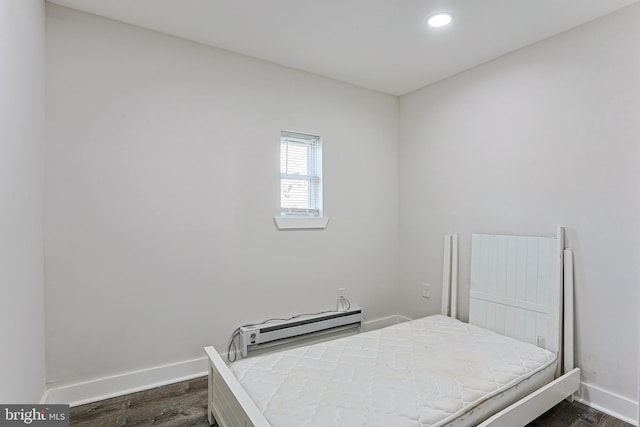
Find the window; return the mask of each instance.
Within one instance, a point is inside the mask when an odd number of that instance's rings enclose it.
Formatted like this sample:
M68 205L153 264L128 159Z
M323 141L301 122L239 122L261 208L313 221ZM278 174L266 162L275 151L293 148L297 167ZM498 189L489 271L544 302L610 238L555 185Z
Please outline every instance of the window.
M289 132L282 132L281 136L280 155L281 189L281 215L308 216L321 216L321 181L320 146L319 137Z
M280 156L280 218L276 217L279 228L322 228L326 227L326 221L322 216L322 166L320 137L287 131L281 131Z

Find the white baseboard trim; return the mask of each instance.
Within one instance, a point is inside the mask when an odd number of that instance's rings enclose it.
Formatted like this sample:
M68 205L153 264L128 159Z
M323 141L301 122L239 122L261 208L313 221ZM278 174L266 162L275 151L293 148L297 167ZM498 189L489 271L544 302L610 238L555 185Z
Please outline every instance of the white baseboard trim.
M581 383L578 393L574 396L577 401L609 415L636 426L638 426L638 417L639 403L627 398L623 397L589 384Z
M140 370L59 387L48 388L43 397L46 403L57 404L68 404L72 407L120 396L207 375L207 357L201 358Z
M47 389L45 389L40 399L39 404L45 404L48 402L48 398L49 390Z
M378 329L411 320L409 318L399 315L394 315L386 317L363 322L362 332L365 332Z
M47 389L42 396L41 402L53 404L59 403L68 404L72 407L120 396L207 375L207 357L200 358L126 373ZM377 329L410 320L402 315L395 315L364 322L362 330L367 331ZM222 354L223 358L226 358L226 354Z

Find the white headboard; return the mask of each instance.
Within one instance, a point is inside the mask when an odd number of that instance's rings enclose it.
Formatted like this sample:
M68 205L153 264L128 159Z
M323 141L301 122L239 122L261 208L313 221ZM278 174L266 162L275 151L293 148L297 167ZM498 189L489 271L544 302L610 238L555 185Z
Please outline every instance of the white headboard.
M574 298L573 253L571 249L565 249L564 228L558 227L556 237L507 236L472 234L472 247L469 322L506 335L541 346L557 354L558 360L556 375L569 372L574 368ZM442 302L441 314L457 318L458 234L445 235Z
M562 290L564 230L560 226L557 237L506 236L477 234L472 235L472 249L469 318L469 323L524 341L543 347L559 355L562 347Z

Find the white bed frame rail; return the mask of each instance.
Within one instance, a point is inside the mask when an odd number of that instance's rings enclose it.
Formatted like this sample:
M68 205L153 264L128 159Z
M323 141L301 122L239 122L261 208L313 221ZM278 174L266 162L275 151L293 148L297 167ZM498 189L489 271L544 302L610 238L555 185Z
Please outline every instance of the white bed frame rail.
M564 292L563 305L563 321L559 322L563 330L561 346L563 350L558 365L562 364L562 375L551 382L484 421L478 427L511 427L524 426L565 399L570 398L578 389L580 381L580 368L574 368L573 349L574 336L573 307L573 261L571 249L564 249L564 229L560 226L557 237L560 248L560 266L558 270L558 284ZM232 373L214 347L205 347L209 362L209 379L208 416L210 424L218 423L218 427L272 427ZM445 237L443 280L442 314L457 318L458 234L452 234Z
M259 410L217 352L214 347L210 346L205 348L209 360L208 419L211 426L217 422L219 427L270 427L269 423Z
M508 427L523 426L534 420L541 415L577 391L580 383L580 368L575 368L565 374L501 411L497 413L482 423L477 427Z
M443 286L442 291L441 314L457 319L458 272L458 234L454 233L445 235L444 240L443 273Z

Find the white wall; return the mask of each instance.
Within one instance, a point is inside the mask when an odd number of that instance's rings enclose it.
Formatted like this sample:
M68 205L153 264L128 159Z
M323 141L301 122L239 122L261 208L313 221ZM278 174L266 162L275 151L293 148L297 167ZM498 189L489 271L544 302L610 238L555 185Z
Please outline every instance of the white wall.
M212 344L224 352L232 331L241 324L335 307L336 288L345 286L351 302L364 305L368 319L396 314L398 215L397 211L398 99L390 96L48 4L48 141L46 199L47 334L48 376L54 386L205 356L202 347ZM325 210L331 221L324 231L276 231L272 217L279 212L279 138L281 129L313 133L324 138Z
M640 173L640 55L640 5L634 6L521 50L400 98L400 242L401 312L412 317L439 312L439 290L431 301L419 298L422 281L440 286L442 278L442 236L455 230L461 234L460 264L461 294L460 307L465 316L468 311L468 293L471 232L513 234L554 235L557 225L566 225L568 245L575 250L577 341L577 360L583 374L582 381L626 402L627 417L636 418L638 343L638 289L640 249Z
M0 4L0 222L0 337L0 403L23 403L40 401L45 388L43 242L43 176L44 154L44 107L45 91L44 84L45 32L44 2L37 0L2 0Z

